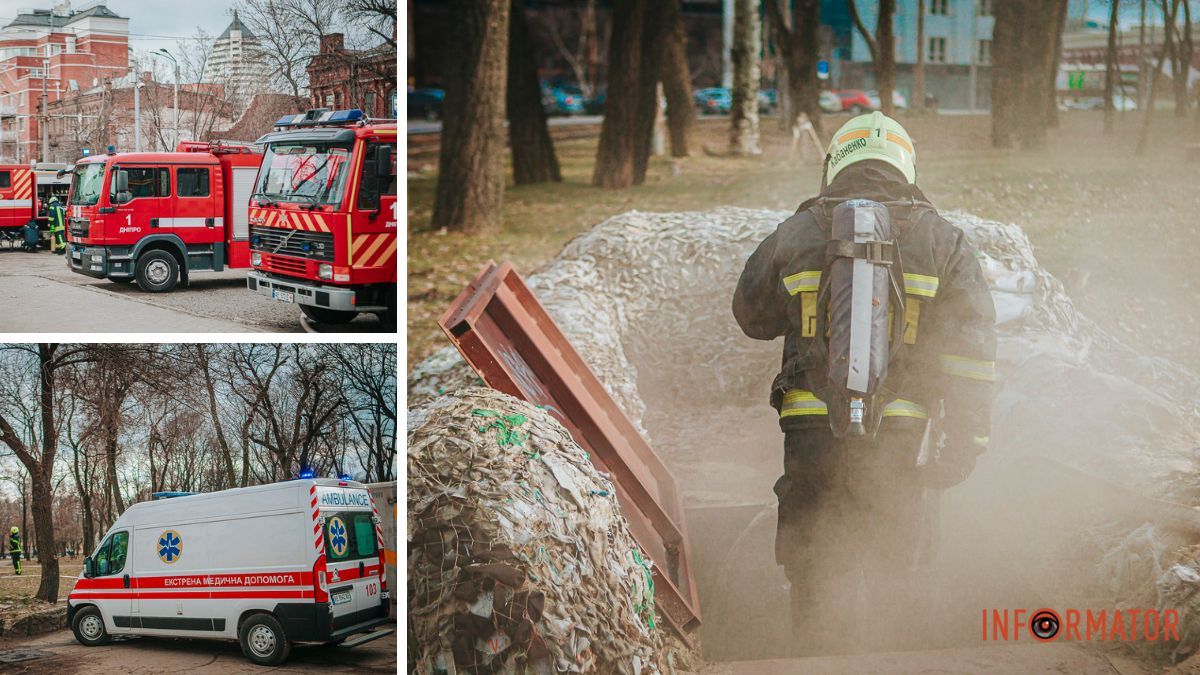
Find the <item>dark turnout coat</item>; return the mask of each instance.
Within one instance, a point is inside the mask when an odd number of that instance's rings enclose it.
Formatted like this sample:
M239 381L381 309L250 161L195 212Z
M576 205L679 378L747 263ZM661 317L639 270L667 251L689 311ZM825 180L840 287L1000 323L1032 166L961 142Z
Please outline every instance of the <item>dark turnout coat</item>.
M733 298L733 314L744 332L751 338L766 340L785 337L781 369L772 386L771 403L779 412L784 431L829 424L825 404L814 396L808 379L820 360L815 346L817 292L831 226L830 211L838 199L859 198L904 205L889 206L904 273L905 310L903 346L891 362L885 386L899 396L884 408L881 432L896 424L923 423L941 402L946 414L941 426L947 435L947 444L974 445L979 452L985 449L989 432L996 338L994 304L974 250L962 231L940 216L917 188L895 178L895 174L866 163L844 169L822 195L806 202L759 245L746 263Z

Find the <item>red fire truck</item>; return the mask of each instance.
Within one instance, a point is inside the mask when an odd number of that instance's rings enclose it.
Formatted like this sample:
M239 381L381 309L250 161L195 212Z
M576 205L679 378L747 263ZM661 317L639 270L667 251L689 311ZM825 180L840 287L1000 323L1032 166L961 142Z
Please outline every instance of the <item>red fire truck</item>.
M252 272L248 275L248 289L275 300L298 305L307 318L324 323L346 323L360 313L377 313L386 330L395 330L397 305L396 121L368 120L361 110L314 109L302 114L285 116L276 123L276 130L257 140L266 149L249 207Z
M175 152L120 153L87 157L74 164L68 210L68 262L73 272L120 281L135 280L142 290L152 292L170 291L181 281L186 284L192 271L249 267L249 228L247 206L262 156L261 151L248 144L182 142Z
M36 208L34 194L36 185L33 170L27 165L0 165L0 238L14 240L24 240L23 229L28 222L36 218Z

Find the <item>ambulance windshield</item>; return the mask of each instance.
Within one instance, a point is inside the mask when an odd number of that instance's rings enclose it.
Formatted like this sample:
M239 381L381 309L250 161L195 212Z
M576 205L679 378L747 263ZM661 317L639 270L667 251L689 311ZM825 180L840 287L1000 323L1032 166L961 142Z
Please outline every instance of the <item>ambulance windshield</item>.
M92 162L76 165L72 181L70 197L70 204L86 206L94 205L98 202L104 177L104 162Z
M304 204L340 206L350 165L351 151L348 145L323 144L305 142L295 144L279 143L270 145L265 153L255 193L263 195L276 202L288 202Z

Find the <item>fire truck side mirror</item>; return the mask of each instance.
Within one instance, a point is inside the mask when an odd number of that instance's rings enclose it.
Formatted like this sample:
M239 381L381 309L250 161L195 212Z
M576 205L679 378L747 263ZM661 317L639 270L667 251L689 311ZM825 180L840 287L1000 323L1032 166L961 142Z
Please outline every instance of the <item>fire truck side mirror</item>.
M376 157L375 176L384 178L390 177L393 169L392 146L388 145L381 145L376 150Z
M116 193L128 192L129 176L127 170L118 170L115 176L116 186Z

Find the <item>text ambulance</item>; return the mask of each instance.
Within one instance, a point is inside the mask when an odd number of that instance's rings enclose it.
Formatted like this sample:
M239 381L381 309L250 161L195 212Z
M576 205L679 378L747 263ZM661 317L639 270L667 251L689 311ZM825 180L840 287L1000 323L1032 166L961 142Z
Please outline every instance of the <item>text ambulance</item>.
M353 634L366 633L343 644L350 647L391 633L392 629L367 632L389 622L383 538L373 500L362 483L316 478L136 503L117 519L93 554L85 560L85 572L68 597L68 620L78 642L88 646L106 644L112 635L146 635L237 639L245 656L257 664L274 665L285 661L293 643L340 643Z
M187 282L191 271L249 267L248 200L263 155L251 146L183 141L174 153L158 152L124 153L86 157L75 163L68 209L68 262L73 271L90 276L123 281L135 280L142 290L154 292L170 291L179 281Z

